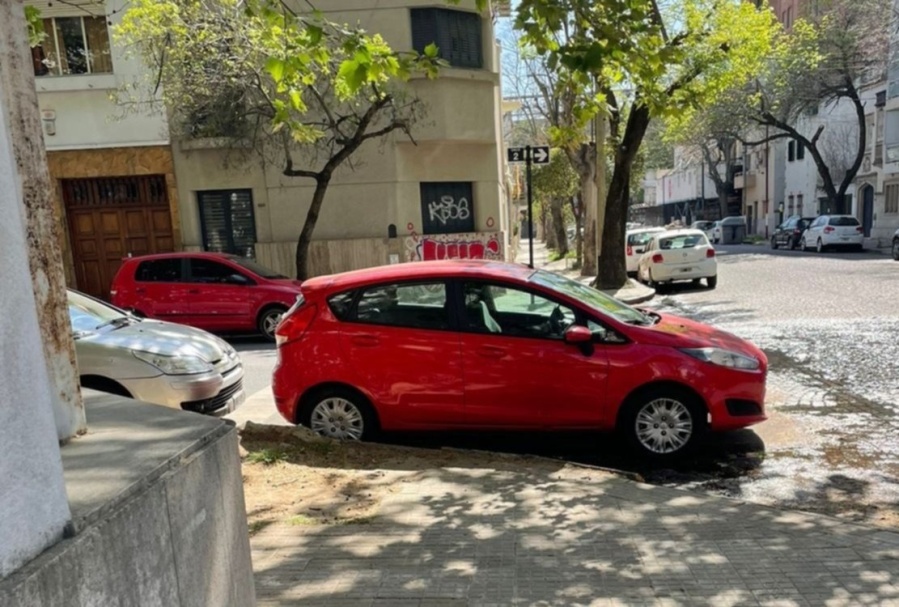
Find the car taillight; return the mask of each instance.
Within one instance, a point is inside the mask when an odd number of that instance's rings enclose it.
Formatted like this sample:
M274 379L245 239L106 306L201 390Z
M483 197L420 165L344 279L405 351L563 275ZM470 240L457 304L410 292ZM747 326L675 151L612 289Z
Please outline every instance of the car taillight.
M716 253L716 252L713 248L709 248L706 252L706 256L707 258L711 258L715 257Z
M834 232L835 230L833 227L829 226L828 226L823 229L824 234L825 233L829 233L827 234Z
M862 226L858 226L857 225L856 230L858 233L862 233L864 232L864 228Z
M628 256L632 256L633 254L633 250L631 246L627 246L626 249L626 255Z
M292 312L285 314L275 332L276 342L277 347L281 347L285 345L300 339L305 333L316 316L317 308L316 304L309 304L300 307Z
M652 256L652 262L655 263L663 263L664 261L663 255L657 253Z
M794 230L794 234L798 235L801 234L801 230L797 228L795 229Z

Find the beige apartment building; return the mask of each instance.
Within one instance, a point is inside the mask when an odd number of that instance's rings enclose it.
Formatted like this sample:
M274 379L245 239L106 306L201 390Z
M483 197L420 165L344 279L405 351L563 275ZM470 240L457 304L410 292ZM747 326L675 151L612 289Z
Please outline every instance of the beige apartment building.
M413 126L414 142L400 132L366 142L354 157L353 167L342 166L332 180L315 230L310 259L310 274L316 275L394 262L453 257L505 258L509 249L510 215L506 194L501 124L502 116L499 55L491 12L477 13L474 0L466 0L457 6L425 0L331 0L321 6L329 20L360 25L368 31L380 33L396 51L420 50L435 41L449 65L436 80L414 79L407 86L424 104L424 117ZM173 141L183 243L185 249L220 251L255 256L259 261L287 275L293 275L296 243L313 193L314 180L282 176L283 164L264 161L255 154L234 165L234 155L203 140Z

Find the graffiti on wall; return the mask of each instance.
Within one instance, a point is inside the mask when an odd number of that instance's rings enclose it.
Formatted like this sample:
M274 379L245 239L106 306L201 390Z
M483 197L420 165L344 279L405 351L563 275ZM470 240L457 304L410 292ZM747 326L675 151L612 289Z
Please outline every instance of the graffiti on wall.
M500 233L471 233L420 235L413 233L405 239L405 261L424 261L454 259L482 259L503 261L503 247Z

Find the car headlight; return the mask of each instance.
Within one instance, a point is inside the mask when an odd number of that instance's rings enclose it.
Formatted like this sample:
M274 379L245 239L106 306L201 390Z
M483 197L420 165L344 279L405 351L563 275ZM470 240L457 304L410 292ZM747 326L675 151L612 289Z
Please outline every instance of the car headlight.
M135 357L155 367L167 375L183 375L205 373L213 370L212 365L206 361L196 356L188 356L180 355L172 356L142 351L132 351Z
M704 362L745 371L757 371L760 367L760 361L755 358L719 348L711 347L704 348L686 349L681 349L682 352Z

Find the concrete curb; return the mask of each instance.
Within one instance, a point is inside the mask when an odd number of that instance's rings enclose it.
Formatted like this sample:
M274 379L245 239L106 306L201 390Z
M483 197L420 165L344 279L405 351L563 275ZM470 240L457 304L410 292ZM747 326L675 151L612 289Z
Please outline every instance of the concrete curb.
M647 289L648 293L631 297L626 297L616 296L615 292L604 291L604 293L616 298L620 301L629 305L635 305L649 301L655 297L656 293L655 289Z

